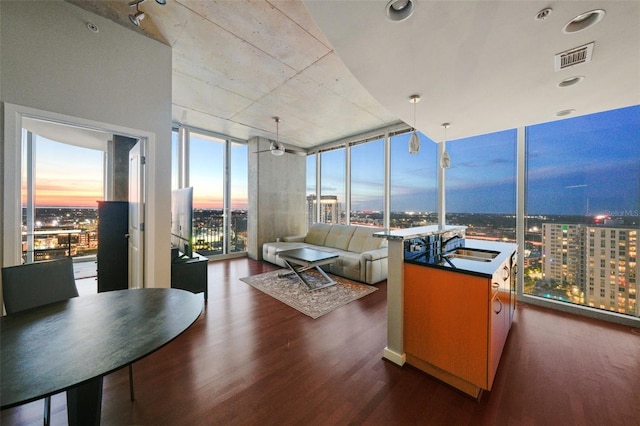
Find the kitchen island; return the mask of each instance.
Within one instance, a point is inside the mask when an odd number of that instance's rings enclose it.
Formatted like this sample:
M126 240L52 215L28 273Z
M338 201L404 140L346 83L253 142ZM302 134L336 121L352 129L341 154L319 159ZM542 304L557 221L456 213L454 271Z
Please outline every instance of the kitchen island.
M385 230L374 233L374 237L386 238L388 243L388 251L387 304L387 345L382 353L384 358L401 366L407 361L403 348L403 334L404 296L404 244L405 240L442 234L443 232L454 233L464 235L465 226L445 226L443 230L437 225L418 227L391 230Z
M512 271L515 267L515 255L517 248L516 244L469 239L464 237L464 228L450 226L442 230L435 226L408 229L393 238L387 235L389 243L388 316L388 340L383 356L399 365L408 363L476 398L483 389L490 390L513 316L515 305L515 283Z

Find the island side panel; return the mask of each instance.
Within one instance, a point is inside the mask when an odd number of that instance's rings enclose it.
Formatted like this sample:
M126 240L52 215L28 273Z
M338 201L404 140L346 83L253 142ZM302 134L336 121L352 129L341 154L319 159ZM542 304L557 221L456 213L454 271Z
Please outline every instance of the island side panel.
M404 309L404 243L403 239L394 239L390 238L388 241L388 267L387 290L387 345L384 350L382 357L400 366L404 365L406 358L403 346L403 331L404 327L403 323Z
M487 324L488 320L487 305L489 296L488 279L427 267L410 264L405 264L405 321L404 339L406 353L442 370L478 387L486 388L487 372ZM413 365L419 368L423 365Z

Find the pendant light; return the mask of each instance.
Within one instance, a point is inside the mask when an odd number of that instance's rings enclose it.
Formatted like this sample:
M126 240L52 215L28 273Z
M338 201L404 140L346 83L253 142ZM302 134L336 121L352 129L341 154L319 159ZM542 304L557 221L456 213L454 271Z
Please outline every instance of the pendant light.
M444 135L443 146L445 149L440 160L440 164L441 168L446 169L450 167L450 157L447 151L446 150L446 141L447 137L446 134L446 130L450 125L450 123L446 122L448 123L443 123L442 126L444 129Z
M421 100L420 96L416 94L409 97L409 102L413 103L414 107L414 114L413 131L409 140L409 154L417 154L420 150L420 140L419 136L415 127L416 123L416 104Z

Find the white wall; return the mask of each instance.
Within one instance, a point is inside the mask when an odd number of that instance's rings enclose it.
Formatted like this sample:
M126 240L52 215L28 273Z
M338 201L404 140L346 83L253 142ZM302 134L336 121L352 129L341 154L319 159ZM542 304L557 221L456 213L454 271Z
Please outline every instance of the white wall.
M145 282L148 287L170 287L170 281L170 211L171 83L172 63L171 48L113 22L99 17L70 4L59 0L37 1L4 1L0 1L0 48L2 55L0 66L0 99L5 103L55 113L65 117L77 118L79 123L103 123L106 130L131 130L136 135L148 137L147 166L147 197ZM16 193L8 194L6 188L19 182L5 182L15 178L15 157L7 158L5 153L19 151L18 138L6 133L12 123L3 123L3 179L5 180L0 199L12 196L3 206L2 229L6 221L15 219L6 215L15 210ZM99 27L99 33L90 32L85 25L89 20ZM3 255L0 262L5 263L7 248L3 247Z

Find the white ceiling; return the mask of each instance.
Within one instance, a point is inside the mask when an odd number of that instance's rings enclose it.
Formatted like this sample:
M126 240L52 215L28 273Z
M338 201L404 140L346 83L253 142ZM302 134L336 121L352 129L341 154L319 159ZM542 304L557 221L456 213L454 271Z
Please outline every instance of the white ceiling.
M412 94L419 94L423 100L416 105L418 129L439 142L444 136L442 123L451 122L446 137L453 139L555 120L557 111L575 109L575 116L627 106L640 104L640 1L418 1L412 16L404 22L391 22L385 16L386 1L304 1L312 15L338 54L356 77L380 103L407 123L413 123L413 105L407 101ZM593 61L555 72L553 55L594 41ZM605 9L606 16L593 27L571 34L562 33L563 27L575 17L593 9ZM559 88L556 84L571 76L585 76L584 81L574 86ZM545 7L552 7L552 13L543 22L533 18Z
M128 0L67 0L78 5L169 44L173 49L173 121L245 139L255 136L275 137L274 116L281 116L280 140L290 145L309 148L402 120L413 126L414 112L409 96L418 93L423 100L416 105L416 127L436 141L443 138L442 122L452 122L446 138L453 139L554 120L556 111L575 108L577 115L640 104L640 1L417 1L414 15L404 22L389 22L385 17L386 0L354 1L281 0L218 1L168 0L164 7L151 0L140 5L147 15L139 29L130 24ZM554 54L595 41L593 61L555 73ZM562 27L580 13L599 8L607 10L604 19L594 27L578 33L563 34ZM586 77L580 84L562 89L556 83L575 75ZM545 21L536 21L533 17L546 6L554 9Z

